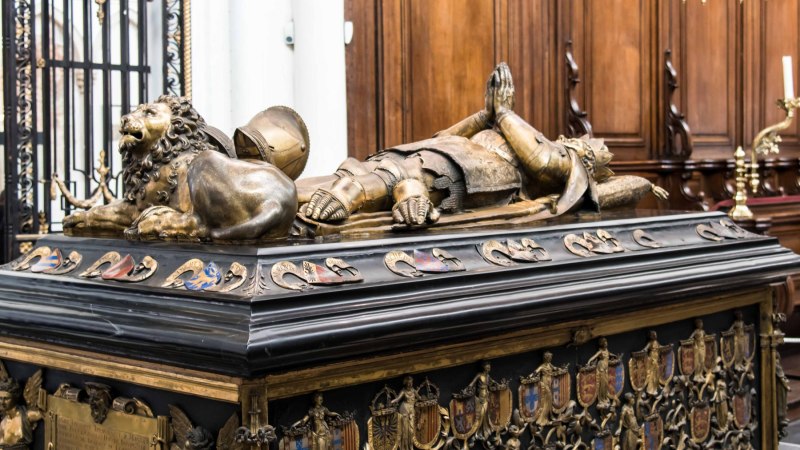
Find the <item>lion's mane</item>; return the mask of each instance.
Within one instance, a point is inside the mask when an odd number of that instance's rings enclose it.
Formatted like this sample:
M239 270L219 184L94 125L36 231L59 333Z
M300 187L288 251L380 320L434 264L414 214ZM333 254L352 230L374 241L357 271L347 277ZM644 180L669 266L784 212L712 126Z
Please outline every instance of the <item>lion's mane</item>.
M121 149L123 169L122 176L124 191L124 198L128 201L133 202L145 196L145 186L151 180L159 180L159 170L163 165L168 164L179 155L187 151L195 153L214 149L205 132L206 122L193 107L187 98L168 95L161 95L155 103L163 103L169 106L171 110L171 124L167 132L147 153L143 159L138 159L132 148ZM177 188L177 175L174 170L175 176L170 176L168 182L170 186L169 191L158 191L158 200L164 203L169 203L170 194Z

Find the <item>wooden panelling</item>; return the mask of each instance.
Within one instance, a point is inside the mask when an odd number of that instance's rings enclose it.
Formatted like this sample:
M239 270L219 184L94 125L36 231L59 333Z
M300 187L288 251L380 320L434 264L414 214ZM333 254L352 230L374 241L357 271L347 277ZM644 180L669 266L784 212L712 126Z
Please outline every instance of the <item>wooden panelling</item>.
M378 48L376 20L378 12L375 0L347 0L345 4L345 19L354 23L354 38L346 48L346 71L348 116L348 145L351 155L362 159L378 150L378 93L379 93L376 76Z
M692 131L694 146L692 159L727 158L736 144L739 131L737 127L737 105L741 105L741 91L737 89L739 81L735 68L739 65L736 51L738 47L736 28L738 11L741 7L739 0L720 0L711 2L688 2L681 8L680 21L681 45L675 64L679 71L682 88L680 93L683 112Z
M604 138L614 156L617 173L639 173L668 187L673 196L668 207L703 209L729 197L732 173L728 162L738 144L747 147L757 131L783 117L774 104L782 94L781 55L793 55L796 69L800 69L800 3L796 0L745 1L733 0L493 0L346 0L348 18L355 22L355 40L347 47L350 153L360 158L386 146L425 138L482 107L485 78L497 62L508 61L516 84L516 112L552 139L567 132L568 91L565 44L571 39L573 56L578 65L579 81L571 96L586 113L595 136ZM693 144L691 154L668 151L665 127L666 96L665 51L670 48L678 87L671 100L689 124ZM800 125L796 124L783 135L780 158L795 159L800 155ZM782 172L781 189L763 188L759 195L775 195L798 190L792 170Z

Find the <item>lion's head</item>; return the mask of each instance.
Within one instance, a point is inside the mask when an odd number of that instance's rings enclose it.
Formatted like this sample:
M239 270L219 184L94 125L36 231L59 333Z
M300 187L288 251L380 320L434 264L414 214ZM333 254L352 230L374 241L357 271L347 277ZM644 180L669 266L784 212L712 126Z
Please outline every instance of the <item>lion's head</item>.
M122 117L120 131L122 136L119 144L123 165L122 177L124 185L124 199L132 202L144 196L145 186L159 169L180 154L187 151L198 152L216 149L209 142L208 136L204 131L206 125L205 121L186 98L167 95L162 95L155 102L140 105L132 112Z

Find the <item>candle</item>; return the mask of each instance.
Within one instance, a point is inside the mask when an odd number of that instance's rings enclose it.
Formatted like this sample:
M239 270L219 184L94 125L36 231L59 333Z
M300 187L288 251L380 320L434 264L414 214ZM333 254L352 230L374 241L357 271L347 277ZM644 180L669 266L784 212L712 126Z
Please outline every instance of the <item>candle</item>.
M794 97L793 75L792 58L791 56L783 56L783 69L784 87L785 99L793 99Z

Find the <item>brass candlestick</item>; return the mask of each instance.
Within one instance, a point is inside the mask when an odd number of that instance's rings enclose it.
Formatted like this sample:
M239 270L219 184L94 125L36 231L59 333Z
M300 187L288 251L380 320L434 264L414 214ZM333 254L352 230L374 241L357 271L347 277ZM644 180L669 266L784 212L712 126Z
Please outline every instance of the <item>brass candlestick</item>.
M782 141L777 132L787 129L792 123L796 110L800 105L800 97L791 99L779 99L777 104L786 114L786 118L780 122L762 129L755 137L752 143L749 168L751 172L747 171L748 165L745 160L746 153L740 145L735 152L736 180L736 193L734 198L735 206L727 214L734 220L745 220L754 218L753 212L746 206L748 185L754 194L759 186L758 163L758 155L778 154L779 150L778 143Z

